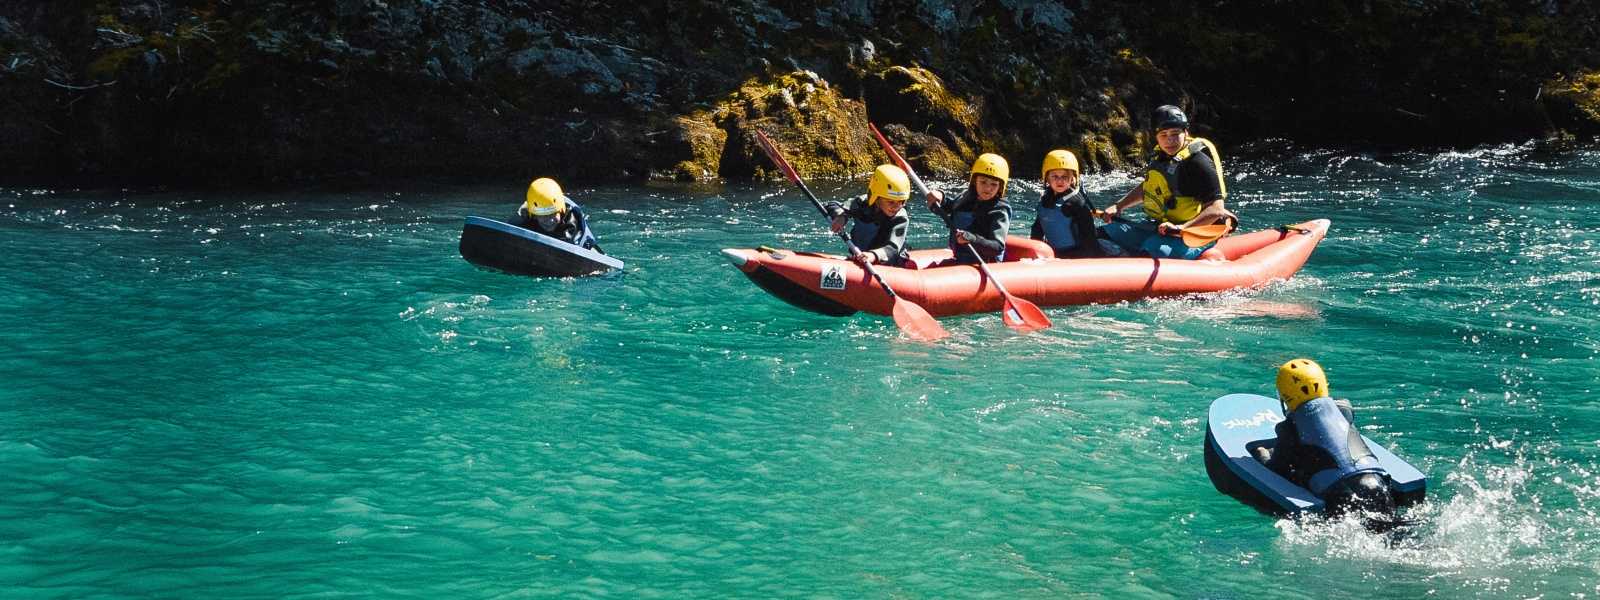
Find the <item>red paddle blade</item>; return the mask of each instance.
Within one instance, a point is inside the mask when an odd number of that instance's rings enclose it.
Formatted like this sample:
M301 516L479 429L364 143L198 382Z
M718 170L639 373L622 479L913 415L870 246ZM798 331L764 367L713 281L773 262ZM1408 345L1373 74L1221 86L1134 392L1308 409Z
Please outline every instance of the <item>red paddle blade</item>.
M1012 328L1024 332L1050 328L1052 323L1035 304L1023 299L1008 296L1002 314L1003 323Z
M918 341L933 342L950 336L949 332L942 327L925 309L915 303L896 297L892 309L892 315L897 326L909 337Z

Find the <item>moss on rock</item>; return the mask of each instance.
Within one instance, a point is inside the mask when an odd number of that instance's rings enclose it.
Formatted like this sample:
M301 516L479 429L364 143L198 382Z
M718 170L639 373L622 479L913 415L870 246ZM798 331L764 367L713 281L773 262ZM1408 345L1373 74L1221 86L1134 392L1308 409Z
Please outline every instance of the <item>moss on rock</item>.
M1077 153L1080 158L1081 168L1087 171L1105 171L1123 168L1126 164L1116 146L1109 137L1103 134L1085 134L1080 141L1082 151Z
M672 120L672 139L677 150L668 153L668 159L688 155L676 162L667 173L654 173L651 179L687 182L706 182L718 179L718 169L727 139L727 132L717 127L708 111L698 111L692 114L678 117Z
M882 159L866 128L867 116L864 103L843 96L825 80L810 71L795 71L774 76L752 78L715 105L711 112L713 121L727 133L727 141L718 170L724 176L756 175L771 178L783 178L761 152L755 141L754 132L759 130L771 138L800 176L831 176L860 174L871 170Z
M1600 135L1600 71L1591 71L1564 76L1548 81L1543 88L1542 97L1555 125L1573 133L1583 135Z
M940 77L920 66L889 66L864 78L864 93L874 119L881 124L901 124L907 130L927 137L907 136L906 143L919 150L922 164L910 157L914 165L928 168L935 173L946 176L965 172L965 161L960 157L973 158L983 152L996 151L995 137L981 126L984 105L981 100L964 98L952 92ZM946 147L942 152L927 142L937 139Z

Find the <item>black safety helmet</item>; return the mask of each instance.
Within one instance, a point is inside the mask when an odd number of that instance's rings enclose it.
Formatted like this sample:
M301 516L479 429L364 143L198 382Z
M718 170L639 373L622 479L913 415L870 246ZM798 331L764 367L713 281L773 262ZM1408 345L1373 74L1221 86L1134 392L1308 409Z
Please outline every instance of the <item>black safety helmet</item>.
M1156 109L1153 116L1154 130L1159 131L1171 128L1178 128L1187 130L1189 126L1188 119L1184 112L1179 107L1172 105L1163 105Z

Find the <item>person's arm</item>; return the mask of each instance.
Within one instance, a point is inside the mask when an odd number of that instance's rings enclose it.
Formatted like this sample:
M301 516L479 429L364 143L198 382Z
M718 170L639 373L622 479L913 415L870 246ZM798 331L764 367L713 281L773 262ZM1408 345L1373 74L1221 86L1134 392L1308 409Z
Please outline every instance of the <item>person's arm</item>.
M1202 205L1201 211L1194 217L1172 228L1180 232L1184 227L1210 225L1233 215L1226 208L1222 184L1214 163L1208 154L1200 153L1183 163L1181 177L1185 186Z
M586 215L580 206L573 202L570 206L573 215L574 233L576 239L571 241L576 245L604 254L588 225Z
M1232 213L1226 209L1225 200L1219 199L1203 206L1201 211L1193 218L1168 229L1180 232L1185 227L1210 225L1232 217Z
M1102 216L1103 220L1108 223L1115 219L1120 213L1128 208L1142 203L1144 194L1143 189L1143 180L1141 179L1140 183L1128 192L1120 199L1110 205L1103 211Z
M997 201L995 206L990 209L989 214L991 226L988 231L979 232L974 231L968 239L969 243L983 253L985 260L990 260L1004 251L1005 247L1004 241L1008 233L1010 211L1009 206Z
M1070 196L1071 200L1067 207L1068 212L1072 217L1075 239L1078 245L1071 253L1074 257L1096 257L1105 255L1097 240L1097 233L1093 218L1093 205L1089 200L1086 194L1081 191Z
M887 263L893 258L900 255L904 252L906 238L909 226L909 217L907 212L903 209L890 219L888 226L890 231L889 237L883 245L868 251L876 263Z
M1033 224L1030 231L1029 238L1035 240L1044 240L1043 226L1042 223L1043 219L1042 216L1036 216L1036 219ZM1050 210L1054 210L1051 208L1040 206L1039 211Z
M1292 462L1298 443L1297 432L1290 421L1286 420L1278 423L1275 427L1277 441L1265 466L1270 470L1292 481Z
M942 220L948 220L948 208L946 205L946 198L943 192L938 190L930 190L927 195L927 204L930 211Z
M824 204L824 209L830 219L830 227L832 232L837 233L841 232L846 226L851 215L851 211L846 209L840 202L831 201ZM855 201L851 199L852 210Z

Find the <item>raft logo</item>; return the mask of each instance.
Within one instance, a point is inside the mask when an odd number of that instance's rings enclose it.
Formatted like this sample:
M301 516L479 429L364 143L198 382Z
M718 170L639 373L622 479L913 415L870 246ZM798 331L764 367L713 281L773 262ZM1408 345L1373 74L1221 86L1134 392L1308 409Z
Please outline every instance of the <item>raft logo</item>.
M1285 419L1269 411L1260 411L1249 419L1234 419L1224 422L1223 425L1228 429L1251 428L1257 428L1267 424L1275 424Z
M822 270L820 284L820 288L824 290L844 290L846 287L846 281L843 275L842 268L836 265L826 265Z

